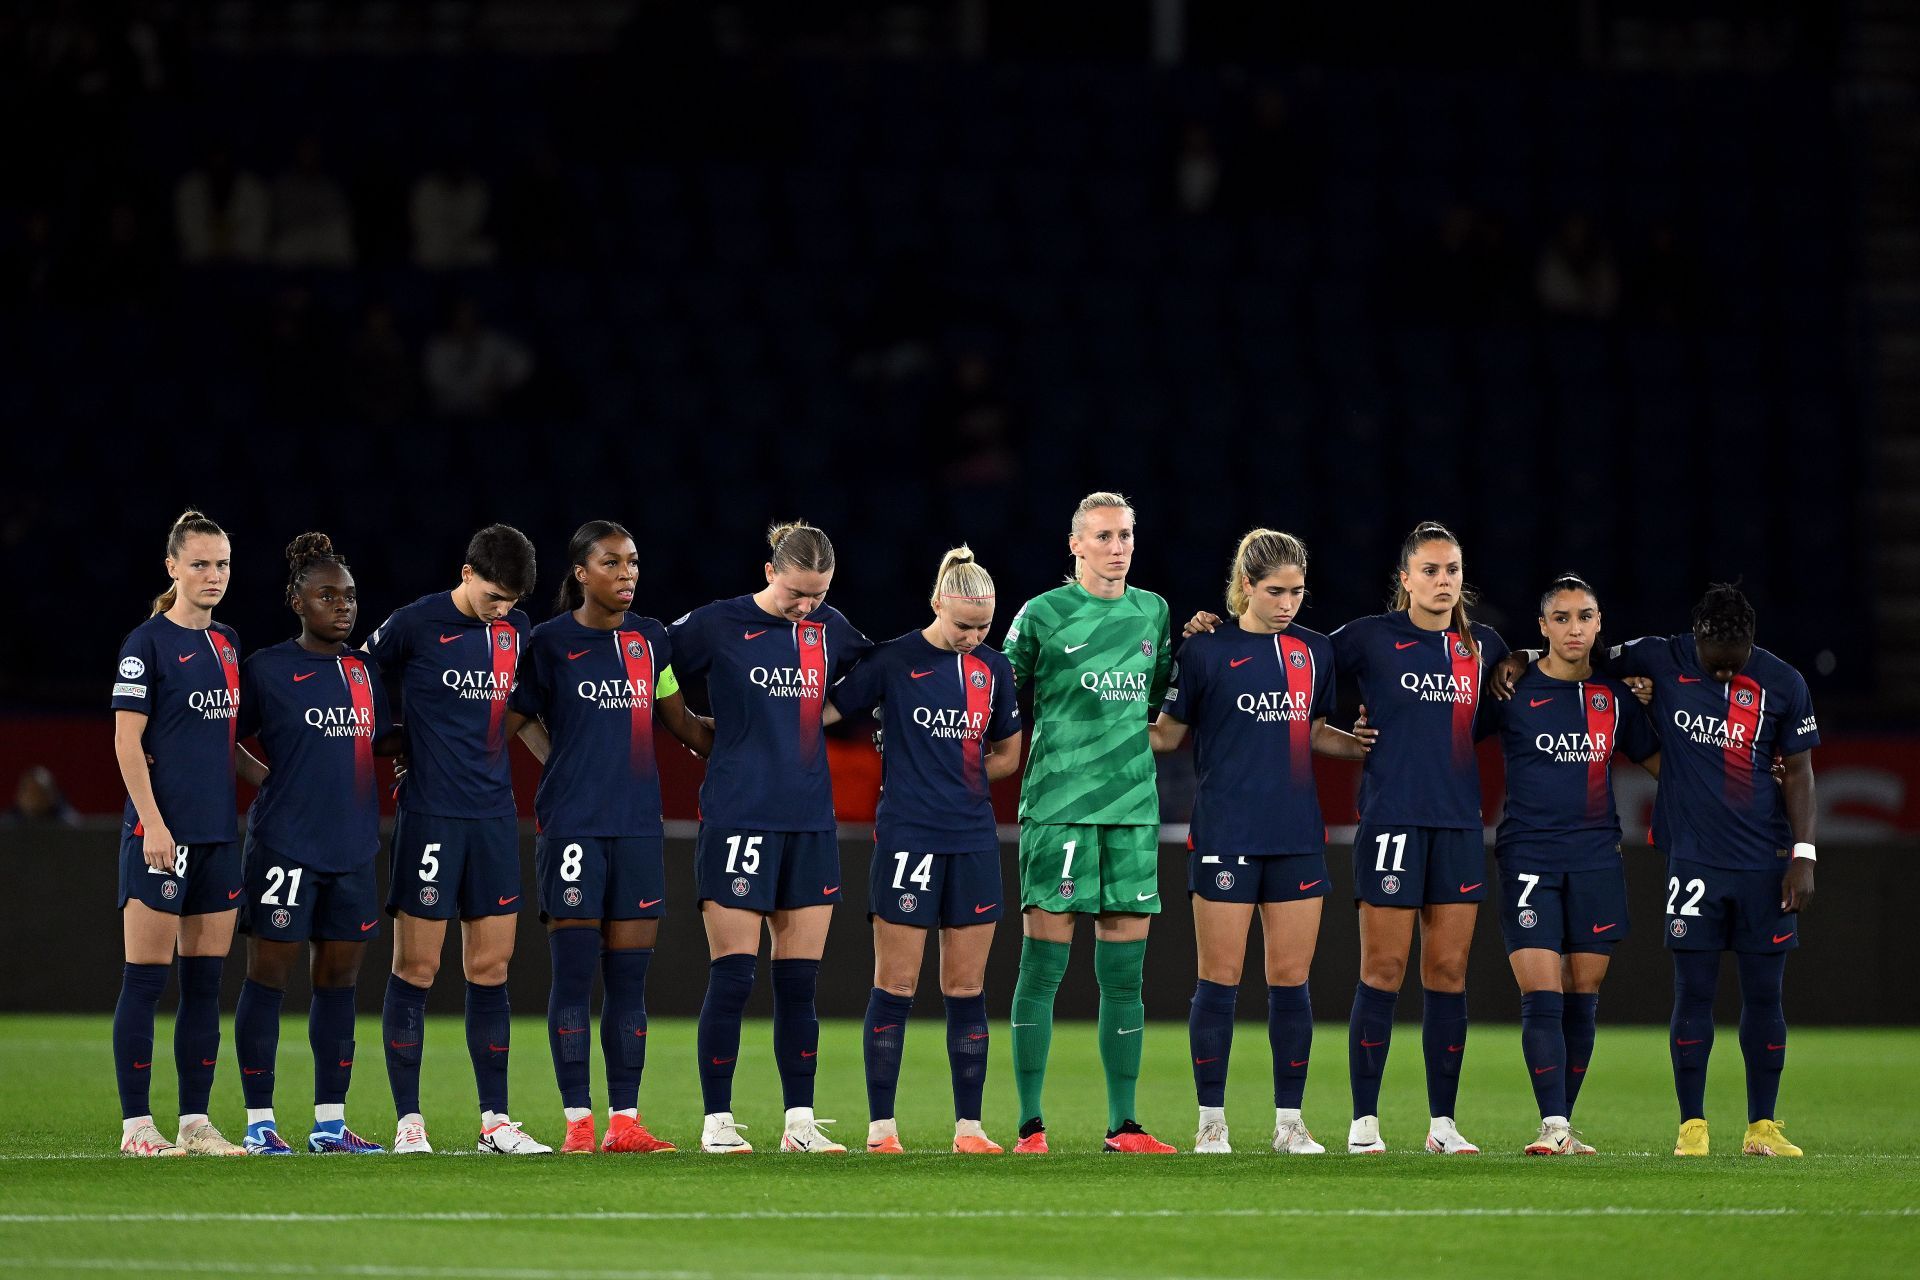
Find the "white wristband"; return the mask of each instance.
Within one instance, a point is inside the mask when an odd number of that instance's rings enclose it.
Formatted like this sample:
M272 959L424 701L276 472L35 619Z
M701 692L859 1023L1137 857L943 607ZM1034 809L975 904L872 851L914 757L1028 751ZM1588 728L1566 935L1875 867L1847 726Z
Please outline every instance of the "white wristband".
M1817 862L1815 846L1810 843L1801 842L1793 845L1792 854L1793 858L1804 859L1810 862Z

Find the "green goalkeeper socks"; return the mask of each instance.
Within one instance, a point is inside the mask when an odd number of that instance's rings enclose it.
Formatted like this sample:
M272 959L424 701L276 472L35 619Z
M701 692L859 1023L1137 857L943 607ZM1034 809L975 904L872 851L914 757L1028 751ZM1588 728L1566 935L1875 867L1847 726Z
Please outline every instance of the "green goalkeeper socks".
M1042 1095L1051 1042L1055 996L1066 971L1071 949L1070 945L1024 937L1011 1012L1011 1031L1015 1074L1022 1122L1040 1118ZM1134 992L1138 995L1137 975Z
M1123 1122L1136 1118L1136 1086L1141 1062L1145 1015L1142 988L1146 939L1129 942L1095 942L1095 968L1099 991L1098 1045L1106 1077L1110 1131L1119 1129Z

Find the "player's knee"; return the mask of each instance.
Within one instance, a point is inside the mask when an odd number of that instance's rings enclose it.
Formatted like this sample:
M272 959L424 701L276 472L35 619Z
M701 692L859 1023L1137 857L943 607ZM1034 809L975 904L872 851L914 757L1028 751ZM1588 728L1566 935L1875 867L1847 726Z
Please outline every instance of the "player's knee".
M1310 968L1309 962L1290 962L1270 963L1266 966L1266 980L1269 986L1286 987L1294 987L1304 985L1309 980Z
M439 966L438 956L396 957L392 969L394 976L415 987L428 988L434 984Z
M316 956L310 968L311 984L317 988L336 988L356 985L360 966L360 958L356 956L352 958Z
M1405 957L1374 956L1363 957L1361 965L1361 980L1367 985L1381 991L1398 991L1403 984L1407 967Z
M970 999L982 995L983 985L980 980L962 981L942 981L942 996L948 999Z
M476 957L466 961L463 967L466 980L470 983L480 986L501 986L507 981L508 971L508 963L506 958Z
M1197 976L1203 981L1224 986L1237 987L1242 977L1242 967L1239 963L1223 962L1200 964Z
M1455 992L1464 990L1467 976L1467 957L1433 953L1424 948L1421 960L1421 974L1423 986L1436 991Z
M917 992L917 977L890 974L878 976L875 984L878 989L890 995L903 998L910 998Z

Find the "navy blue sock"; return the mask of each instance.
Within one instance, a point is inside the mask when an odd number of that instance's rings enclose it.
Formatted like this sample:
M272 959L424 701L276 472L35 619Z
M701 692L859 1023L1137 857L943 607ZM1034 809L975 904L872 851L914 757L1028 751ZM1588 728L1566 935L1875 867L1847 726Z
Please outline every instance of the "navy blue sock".
M1350 1018L1349 1039L1349 1066L1354 1118L1377 1114L1381 1081L1390 1047L1393 1019L1399 993L1380 990L1362 982L1357 984Z
M179 1114L203 1114L207 1113L221 1039L220 986L224 957L218 956L180 957L180 998L175 1027L174 1050L179 1082Z
M1268 1033L1273 1061L1274 1101L1277 1108L1298 1109L1302 1106L1313 1034L1311 999L1308 984L1295 986L1268 986Z
M757 956L745 954L730 954L711 961L708 986L699 1016L697 1030L698 1069L701 1081L705 1113L730 1112L732 1082L739 1052L742 1012L754 985Z
M1567 1061L1563 1019L1565 1002L1562 993L1550 991L1524 993L1521 1002L1521 1043L1524 1060L1531 1074L1531 1081L1540 1116L1566 1116L1568 1111Z
M813 1106L819 1032L815 1000L820 961L805 959L774 960L771 967L774 1004L773 1041L776 1064L780 1074L785 1108Z
M1718 952L1698 951L1674 951L1675 995L1670 1028L1670 1045L1676 1092L1682 1121L1704 1118L1704 1100L1708 1063L1714 1039L1713 1006L1717 986L1720 957Z
M1190 1046L1198 1104L1203 1107L1222 1107L1233 1037L1236 988L1199 979L1191 1001L1189 1024Z
M344 1105L349 1086L355 1051L355 985L338 987L316 987L312 989L308 1023L309 1041L314 1061L314 1103L319 1104Z
M1423 1049L1425 1057L1430 1116L1452 1116L1457 1101L1458 1083L1467 1035L1468 1018L1465 994L1424 989L1423 994Z
M912 997L895 995L874 986L866 1009L863 1036L864 1061L870 1120L892 1119L895 1115L895 1102L907 1023L912 1005Z
M505 984L489 985L466 983L465 1030L474 1070L480 1110L504 1114L508 1111L508 1068L511 1028L509 997Z
M150 1090L156 1008L167 981L171 965L124 964L122 984L114 1013L111 1038L123 1118L151 1115Z
M984 994L970 996L944 996L948 1049L956 1120L980 1120L989 1042L989 1031Z
M610 1111L637 1110L638 1092L646 1055L648 1023L645 1001L646 976L654 953L652 947L603 951L601 961L605 992L601 1024L601 1037L605 1063Z
M1736 956L1742 1000L1739 1039L1746 1067L1749 1124L1762 1119L1777 1119L1775 1108L1785 1060L1787 1029L1782 1006L1785 952L1774 954L1740 954Z
M1569 993L1564 998L1563 1034L1567 1065L1566 1100L1566 1116L1571 1117L1591 1059L1596 1037L1596 1022L1599 997L1597 993Z
M553 929L548 936L552 972L547 1018L550 1047L563 1107L590 1108L590 1039L592 990L601 948L601 932L579 926Z
M383 1000L382 1035L387 1070L397 1116L420 1113L419 1097L425 1010L428 989L407 982L397 975L390 974Z
M248 1109L272 1108L273 1104L277 1052L284 992L249 979L244 982L237 1004L234 1025L237 1058L241 1069L243 1099Z

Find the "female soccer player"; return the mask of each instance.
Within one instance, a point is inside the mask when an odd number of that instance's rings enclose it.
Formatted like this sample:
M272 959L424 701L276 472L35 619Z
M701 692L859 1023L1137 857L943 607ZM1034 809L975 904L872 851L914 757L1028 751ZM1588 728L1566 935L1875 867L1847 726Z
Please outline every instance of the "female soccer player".
M685 711L663 624L629 612L640 567L636 543L624 526L594 519L573 533L555 617L534 629L509 706L509 733L531 716L541 719L552 743L536 798L536 866L542 919L548 923L553 978L548 1008L549 1039L567 1122L563 1153L591 1154L596 1148L589 1084L588 1026L596 965L603 971L606 993L599 1027L609 1095L609 1120L601 1151L627 1153L673 1151L675 1146L648 1133L636 1109L648 1033L644 986L665 903L660 782L654 747L655 719L703 757L711 750L712 729Z
M391 876L387 907L396 918L393 966L383 1006L383 1039L398 1118L394 1154L432 1152L418 1104L426 998L438 971L448 920L460 916L466 984L466 1037L478 1087L481 1121L478 1151L499 1154L543 1154L552 1150L523 1132L507 1114L510 1014L506 981L521 894L516 813L508 759L507 707L529 621L514 605L532 590L535 578L534 547L518 529L496 523L475 533L467 548L459 583L451 592L435 592L399 609L374 632L366 648L385 676L399 681L409 770L401 784L390 852ZM519 736L544 761L547 736L538 724L528 723Z
M1820 741L1806 681L1797 670L1755 643L1755 612L1735 585L1713 584L1694 608L1691 635L1638 639L1607 651L1608 674L1651 679L1653 721L1664 728L1661 783L1654 807L1653 840L1670 859L1665 934L1675 962L1675 996L1670 1045L1681 1120L1675 1155L1704 1157L1710 1147L1703 1098L1714 1033L1712 1007L1722 951L1735 952L1742 996L1740 1040L1746 1068L1749 1117L1742 1152L1759 1156L1800 1156L1803 1150L1786 1138L1775 1112L1787 1038L1781 998L1787 952L1799 945L1798 915L1813 899L1816 813L1811 751ZM1785 760L1780 785L1769 785L1775 756Z
M941 981L956 1120L952 1151L973 1154L1001 1153L980 1126L988 1037L983 985L989 947L1002 907L999 849L988 785L1018 769L1021 736L1012 670L1005 657L985 644L996 600L993 581L966 546L947 551L935 576L932 623L880 645L831 691L826 721L880 706L885 746L883 794L877 816L869 895L875 950L875 974L864 1031L870 1121L866 1149L872 1153L902 1153L894 1107L904 1039L929 930L940 925Z
M1189 836L1188 881L1199 955L1199 975L1190 1013L1190 1044L1200 1111L1195 1153L1230 1153L1224 1105L1235 1001L1255 904L1262 918L1276 1113L1272 1150L1290 1154L1322 1154L1300 1115L1313 1031L1308 981L1326 889L1325 832L1312 771L1312 754L1365 760L1374 730L1348 734L1325 723L1335 696L1335 659L1329 638L1295 623L1306 596L1307 548L1292 534L1257 528L1242 537L1227 582L1227 607L1238 626L1192 636L1177 655L1174 686L1150 733L1155 751L1172 751L1195 726L1198 784Z
M1539 627L1549 646L1543 658L1520 673L1512 699L1488 702L1489 719L1500 730L1506 762L1506 810L1495 841L1501 892L1500 924L1512 968L1522 993L1522 1047L1541 1117L1540 1133L1524 1150L1529 1155L1593 1154L1571 1129L1572 1111L1593 1053L1598 992L1615 945L1628 935L1626 884L1610 765L1624 755L1659 776L1659 742L1638 701L1619 681L1595 675L1590 656L1603 619L1593 588L1576 576L1566 574L1549 585L1541 600Z
M1159 811L1146 713L1165 699L1172 665L1166 603L1160 596L1126 584L1134 549L1135 515L1125 497L1098 491L1082 499L1074 514L1068 543L1076 573L1066 584L1026 602L1009 627L1005 649L1017 679L1033 686L1034 743L1022 786L1020 855L1024 936L1011 1028L1022 1121L1016 1153L1047 1153L1041 1098L1051 1041L1053 1002L1068 963L1076 914L1095 914L1095 974L1099 987L1099 1045L1106 1078L1109 1127L1104 1149L1129 1153L1170 1153L1175 1149L1144 1132L1134 1114L1144 1020L1142 973L1150 916L1160 910L1157 870Z
M122 1153L138 1156L241 1155L244 1149L222 1137L206 1114L220 1043L219 988L223 960L230 947L242 884L240 850L236 841L235 724L241 670L237 635L211 616L230 583L230 544L220 526L196 510L180 514L168 533L165 563L172 585L153 601L151 617L128 635L121 648L111 702L115 715L115 755L128 793L120 852L119 891L126 961L113 1024L113 1050L123 1114ZM174 1035L180 1116L177 1143L166 1140L153 1123L149 1102L155 1014L177 948L180 959L180 999Z
M355 1054L355 983L381 911L373 864L379 841L379 798L372 758L398 746L383 685L363 654L350 651L347 644L358 617L357 585L327 534L309 532L289 544L286 601L301 624L300 636L249 656L241 669L239 739L258 738L272 768L249 813L244 861L243 929L250 935L248 973L235 1015L235 1036L247 1111L246 1149L250 1155L290 1155L294 1149L278 1134L273 1099L283 993L304 942L311 942L309 1036L314 1059L315 1119L306 1147L317 1154L380 1154L384 1149L347 1129L343 1110Z
M761 590L700 607L679 619L668 629L682 679L706 678L716 737L701 793L702 822L695 857L698 892L711 955L709 981L698 1024L698 1061L705 1107L701 1150L712 1153L749 1153L730 1108L743 1008L752 988L763 924L771 935L775 1054L786 1107L783 1151L843 1154L845 1147L826 1136L813 1110L819 1031L815 1003L818 972L834 904L841 900L841 880L829 767L821 732L826 690L873 646L871 642L824 601L836 567L832 544L823 530L798 522L771 526Z

